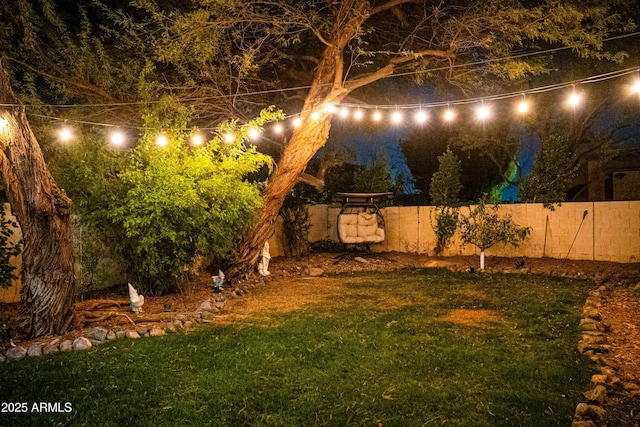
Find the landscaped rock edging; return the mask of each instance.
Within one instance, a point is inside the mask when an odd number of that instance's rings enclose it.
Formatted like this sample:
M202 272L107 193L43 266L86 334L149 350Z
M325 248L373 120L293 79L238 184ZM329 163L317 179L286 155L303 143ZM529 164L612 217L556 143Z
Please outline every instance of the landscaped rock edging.
M163 336L169 333L176 333L180 330L188 331L196 324L213 322L216 314L223 310L228 297L221 292L202 302L197 310L192 313L183 313L177 314L172 322L164 324L155 324L149 325L139 324L133 325L129 328L118 328L110 329L103 326L95 326L84 330L74 339L64 339L57 337L48 342L38 340L31 343L25 348L20 345L15 345L9 348L4 355L0 351L0 362L18 360L30 357L37 357L61 351L80 351L89 349L96 345L106 342L124 338L133 339L139 339L143 337L152 337ZM234 288L229 293L230 297L238 297L249 292L250 287Z
M611 330L611 325L602 317L601 308L607 295L612 291L611 284L605 284L590 292L584 306L581 321L582 335L577 349L598 364L600 373L593 375L591 379L592 388L584 393L585 401L577 405L571 427L598 427L605 414L607 404L613 395L627 393L631 390L640 389L640 385L622 382L616 374L616 362L608 356L610 345L606 334Z

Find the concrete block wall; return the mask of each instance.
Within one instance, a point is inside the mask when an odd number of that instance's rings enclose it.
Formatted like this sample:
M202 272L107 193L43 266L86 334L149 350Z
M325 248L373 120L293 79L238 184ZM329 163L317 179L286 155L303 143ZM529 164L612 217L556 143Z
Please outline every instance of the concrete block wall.
M640 201L622 201L618 202L590 202L564 203L553 210L547 209L541 204L502 204L499 212L503 215L510 215L518 225L530 227L530 236L518 247L496 246L487 250L487 255L511 257L543 257L622 262L640 262ZM432 225L434 208L427 206L402 207L394 206L381 209L386 225L386 237L384 242L370 245L371 250L377 252L409 252L433 255L436 241ZM340 211L340 207L324 205L309 206L310 222L309 240L313 242L321 240L339 241L337 235L337 217ZM463 246L457 235L443 255L475 255L480 252L472 245ZM463 207L460 214L468 215L469 209Z

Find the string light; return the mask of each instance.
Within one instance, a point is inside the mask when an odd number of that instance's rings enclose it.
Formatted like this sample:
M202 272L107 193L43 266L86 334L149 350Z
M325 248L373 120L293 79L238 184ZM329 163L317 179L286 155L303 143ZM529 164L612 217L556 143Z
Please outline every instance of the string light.
M479 120L483 121L489 118L490 114L490 108L484 104L480 106L476 112L476 115Z
M162 134L161 134L157 136L156 141L156 145L160 147L166 147L168 144L168 139L166 135Z
M323 110L328 114L334 114L336 111L336 107L334 103L330 102L325 104Z
M199 133L193 133L191 137L191 142L193 146L200 146L203 144L204 140L203 136Z
M522 96L522 100L515 105L515 110L520 114L528 113L531 109L530 101L525 98L525 94L520 91L519 93L507 93L481 98L471 98L456 100L444 103L436 102L406 105L352 105L329 102L319 105L317 109L310 114L310 118L317 120L326 114L336 114L342 118L353 117L355 121L361 120L366 116L377 123L387 118L387 110L389 123L399 124L403 122L405 110L413 110L413 119L416 124L422 124L428 120L427 109L435 111L441 109L442 119L447 122L453 121L458 113L456 107L476 103L482 103L475 113L478 120L485 120L491 117L491 102ZM566 103L575 109L583 100L584 94L574 89L577 84L595 83L634 73L637 77L624 88L629 92L640 95L640 69L636 67L632 69L621 70L590 77L568 83L555 84L543 87L527 89L527 95L542 93L566 88L572 85L573 89L569 94ZM285 126L298 127L302 125L302 115L294 114L287 117L283 122L277 121L271 125L271 131L280 134L285 131ZM60 140L69 142L74 136L74 129L66 126L57 133ZM107 136L113 145L120 145L126 143L126 134L119 135L115 131ZM10 129L7 121L0 116L0 133L6 134ZM249 129L246 134L250 140L259 138L261 134L257 129ZM191 143L195 146L205 143L201 135L192 134ZM73 123L101 126L114 126L110 124L73 120ZM167 146L169 141L166 136L158 135L157 146ZM238 137L228 133L222 136L226 142L234 142ZM29 115L47 119L60 120L60 118L44 116L29 113ZM148 132L153 130L134 126L126 127ZM182 129L183 133L188 135L190 129Z
M253 140L259 138L260 134L259 130L255 128L251 128L248 133L249 138Z
M451 122L455 117L455 114L453 110L449 108L447 108L443 115L443 119L447 122Z
M231 133L226 133L224 136L224 141L228 143L233 143L235 139L235 136Z
M567 100L567 103L569 106L574 108L578 106L581 102L582 97L579 93L575 91L575 87L570 94Z
M426 122L428 117L427 118L427 114L424 110L420 110L416 112L415 116L415 120L416 122L421 124Z
M522 114L524 114L528 112L530 107L530 105L528 101L526 99L524 93L522 101L519 102L517 106L517 111Z
M66 127L61 128L59 132L59 137L62 142L66 142L70 141L73 137L73 133L70 127L64 126Z
M122 131L116 130L110 134L110 138L109 138L112 145L117 146L121 146L125 143L126 139L125 135Z

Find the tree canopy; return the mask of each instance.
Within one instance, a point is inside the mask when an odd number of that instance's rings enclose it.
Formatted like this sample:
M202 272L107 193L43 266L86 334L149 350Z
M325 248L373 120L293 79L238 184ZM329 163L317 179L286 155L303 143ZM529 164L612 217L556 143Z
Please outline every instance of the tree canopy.
M242 263L254 263L265 240L271 235L278 210L316 152L327 142L332 117L326 114L315 120L311 113L326 103L377 99L379 91L368 90L374 82L401 75L419 83L430 82L444 99L473 91L481 96L504 79L522 79L548 72L547 63L551 50L545 55L528 55L549 49L569 49L580 58L621 60L621 56L602 50L605 37L630 30L634 26L610 7L619 2L572 1L462 0L447 2L399 0L319 2L270 0L254 2L195 0L186 3L143 0L110 3L37 0L18 0L0 5L3 18L0 30L0 45L10 61L24 98L44 111L69 118L96 119L115 124L141 124L146 113L158 111L168 119L177 112L189 111L188 125L211 129L223 119L247 120L267 105L276 104L290 114L300 114L303 124L290 132L279 160L262 194L264 204L254 228L244 236L239 258ZM63 112L49 104L67 104Z

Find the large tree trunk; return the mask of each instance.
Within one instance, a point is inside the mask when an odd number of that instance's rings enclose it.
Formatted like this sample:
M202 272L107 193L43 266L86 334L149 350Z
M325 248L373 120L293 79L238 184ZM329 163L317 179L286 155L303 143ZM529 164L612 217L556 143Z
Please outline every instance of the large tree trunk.
M325 145L329 135L331 120L331 115L323 111L323 105L327 102L339 102L347 92L339 87L334 87L333 79L341 65L341 49L328 46L316 71L316 77L308 95L301 115L302 125L295 130L263 193L263 206L255 226L246 233L239 247L239 252L232 270L232 275L246 272L253 268L259 260L260 253L265 241L274 233L276 219L286 196L297 182L299 177L304 171L308 163L319 149ZM311 117L314 111L321 114L316 118Z
M301 115L302 125L295 130L263 193L263 206L255 226L244 235L233 267L230 271L232 277L250 271L257 263L265 241L274 233L277 216L286 196L298 181L308 163L319 149L325 145L330 131L331 115L323 111L323 105L330 102L339 102L354 89L389 75L393 72L393 62L377 71L354 82L344 83L344 69L343 52L346 45L360 30L362 24L372 12L369 0L359 0L353 3L345 2L334 13L334 27L330 33L332 37L330 41L323 39L326 47L315 71L315 76L305 102ZM320 113L318 118L311 117L313 112ZM395 2L389 2L387 7L391 7Z
M0 172L9 202L20 225L23 236L23 267L22 274L24 314L23 330L26 335L32 337L55 333L59 334L68 331L74 319L74 289L75 285L73 232L70 214L71 201L57 186L49 172L38 143L31 129L24 112L11 88L8 74L0 61L0 103L8 106L0 107Z

